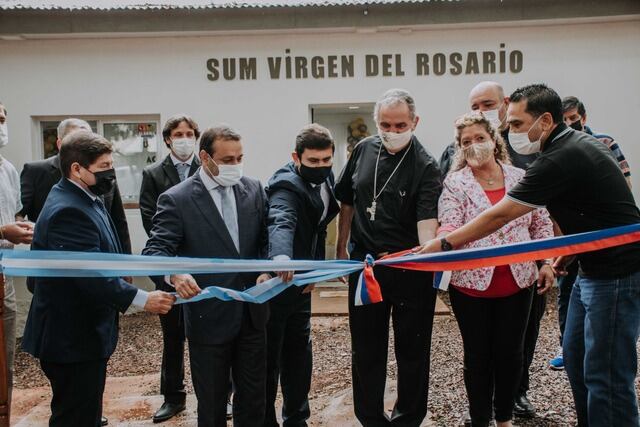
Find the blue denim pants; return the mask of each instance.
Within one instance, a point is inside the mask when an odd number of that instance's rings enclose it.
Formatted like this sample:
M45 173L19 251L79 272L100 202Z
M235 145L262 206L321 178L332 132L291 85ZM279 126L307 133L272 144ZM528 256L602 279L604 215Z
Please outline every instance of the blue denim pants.
M640 271L617 279L592 279L579 276L574 285L570 300L563 343L565 369L571 384L579 425L593 427L616 426L635 427L639 426L638 406L634 383L637 370L637 356L636 345L640 330Z

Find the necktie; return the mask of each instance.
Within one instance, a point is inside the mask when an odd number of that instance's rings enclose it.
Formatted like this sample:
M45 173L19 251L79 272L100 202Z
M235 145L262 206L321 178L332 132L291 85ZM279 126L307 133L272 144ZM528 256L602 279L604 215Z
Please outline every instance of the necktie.
M238 230L237 213L232 203L231 198L233 195L231 188L219 186L217 188L221 196L221 211L223 219L236 248L239 252L239 241Z
M180 181L184 181L187 177L188 172L190 168L190 165L186 163L177 163L176 166Z

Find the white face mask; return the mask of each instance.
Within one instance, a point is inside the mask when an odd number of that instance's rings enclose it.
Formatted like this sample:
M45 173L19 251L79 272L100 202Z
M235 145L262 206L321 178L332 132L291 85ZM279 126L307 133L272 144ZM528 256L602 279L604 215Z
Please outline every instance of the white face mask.
M8 143L8 128L6 123L2 123L4 124L0 124L0 148L6 146Z
M496 109L486 111L482 112L483 116L497 129L499 129L502 124L502 121L499 116L499 109L500 109L502 105Z
M484 164L488 161L494 156L495 143L491 140L480 143L473 143L469 146L464 149L464 157L468 164L472 167L478 167Z
M414 130L410 129L402 133L388 132L384 132L379 129L379 134L383 144L389 152L394 153L400 151L406 147L410 142L413 135L413 131Z
M179 138L172 141L171 145L173 150L177 157L181 160L186 160L193 154L195 147L196 142L194 138Z
M211 174L213 180L223 187L229 187L238 184L243 176L243 164L241 163L234 165L223 165L225 164L218 165L212 158L211 160L218 168L218 175Z
M523 155L529 155L534 154L540 152L541 144L542 132L539 138L535 141L531 141L528 136L530 132L542 116L540 116L529 129L527 132L517 133L509 132L508 137L509 143L516 153Z

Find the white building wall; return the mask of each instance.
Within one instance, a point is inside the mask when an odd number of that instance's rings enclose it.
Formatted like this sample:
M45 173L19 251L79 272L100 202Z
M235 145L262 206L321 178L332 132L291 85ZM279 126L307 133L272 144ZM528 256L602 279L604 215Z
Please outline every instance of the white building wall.
M636 121L640 114L640 21L623 22L502 28L450 29L415 31L408 33L271 35L162 38L0 41L0 98L9 110L10 145L1 152L21 170L22 163L42 157L39 138L32 116L87 115L160 115L161 122L174 113L182 112L192 115L202 128L221 122L228 123L244 136L247 174L265 180L289 157L296 132L309 121L309 104L372 102L390 87L405 87L415 96L421 119L416 135L437 158L452 138L454 118L468 110L467 93L477 82L488 79L500 82L508 93L519 86L534 82L546 82L563 96L576 95L586 103L591 127L611 134L620 144L631 165L636 198L640 197L640 151ZM516 74L419 76L415 75L415 54L423 52L427 54L491 50L498 52L500 43L505 43L507 52L518 49L524 53L523 71ZM270 80L266 60L268 56L284 56L287 47L296 56L355 54L355 78L293 79ZM207 80L206 60L213 57L258 57L258 80L212 81ZM365 54L403 54L404 77L365 77L363 67ZM136 210L128 214L138 250L145 243Z

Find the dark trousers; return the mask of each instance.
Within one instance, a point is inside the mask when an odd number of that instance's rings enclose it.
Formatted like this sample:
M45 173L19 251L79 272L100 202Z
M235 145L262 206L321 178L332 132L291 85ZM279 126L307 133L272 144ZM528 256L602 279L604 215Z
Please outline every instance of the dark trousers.
M530 374L529 370L533 360L540 328L541 321L544 315L546 307L546 294L538 295L535 290L537 282L530 288L533 289L530 313L525 333L523 369L521 378L517 394L522 395L528 392L530 384Z
M501 298L479 298L466 295L451 286L449 292L452 307L462 335L464 351L464 378L473 426L488 426L491 419L493 405L496 421L503 422L510 420L512 416L514 401L523 369L524 336L527 325L533 292L532 288L523 290L512 296Z
M579 262L575 261L566 267L567 275L558 278L558 285L559 289L558 296L558 316L560 335L560 345L562 346L570 298L574 284L577 280Z
M431 273L398 269L380 266L374 268L374 274L381 287L383 302L362 306L354 306L354 294L358 278L357 272L349 277L349 315L352 346L352 368L354 408L357 419L366 427L389 426L419 426L427 413L431 339L436 296ZM385 413L384 396L387 373L387 364L390 317L393 321L395 352L397 367L397 399L390 417Z
M265 406L266 339L264 330L255 329L249 317L249 313L245 306L241 328L237 337L231 341L223 344L208 345L189 342L190 358L193 385L198 402L198 427L227 427L226 408L229 389L229 377L231 373L235 389L233 397L233 425L237 427L253 427L262 425L264 420Z
M161 385L160 392L164 397L164 401L168 403L179 404L184 404L186 399L186 395L184 383L184 350L185 336L182 309L181 305L176 305L165 315L159 315L163 337L163 350L161 372Z
M284 294L270 301L270 315L267 327L267 352L266 407L265 426L272 427L278 426L275 408L275 402L279 380L283 397L282 420L285 427L301 427L307 425L306 421L310 415L308 395L310 389L312 372L312 344L310 335L311 329L311 294L300 294L300 288L289 288L292 295Z
M52 388L51 415L49 422L49 427L58 427L79 426L96 427L101 425L103 392L105 387L107 359L100 359L93 361L78 363L56 363L40 360L41 368L49 380Z

